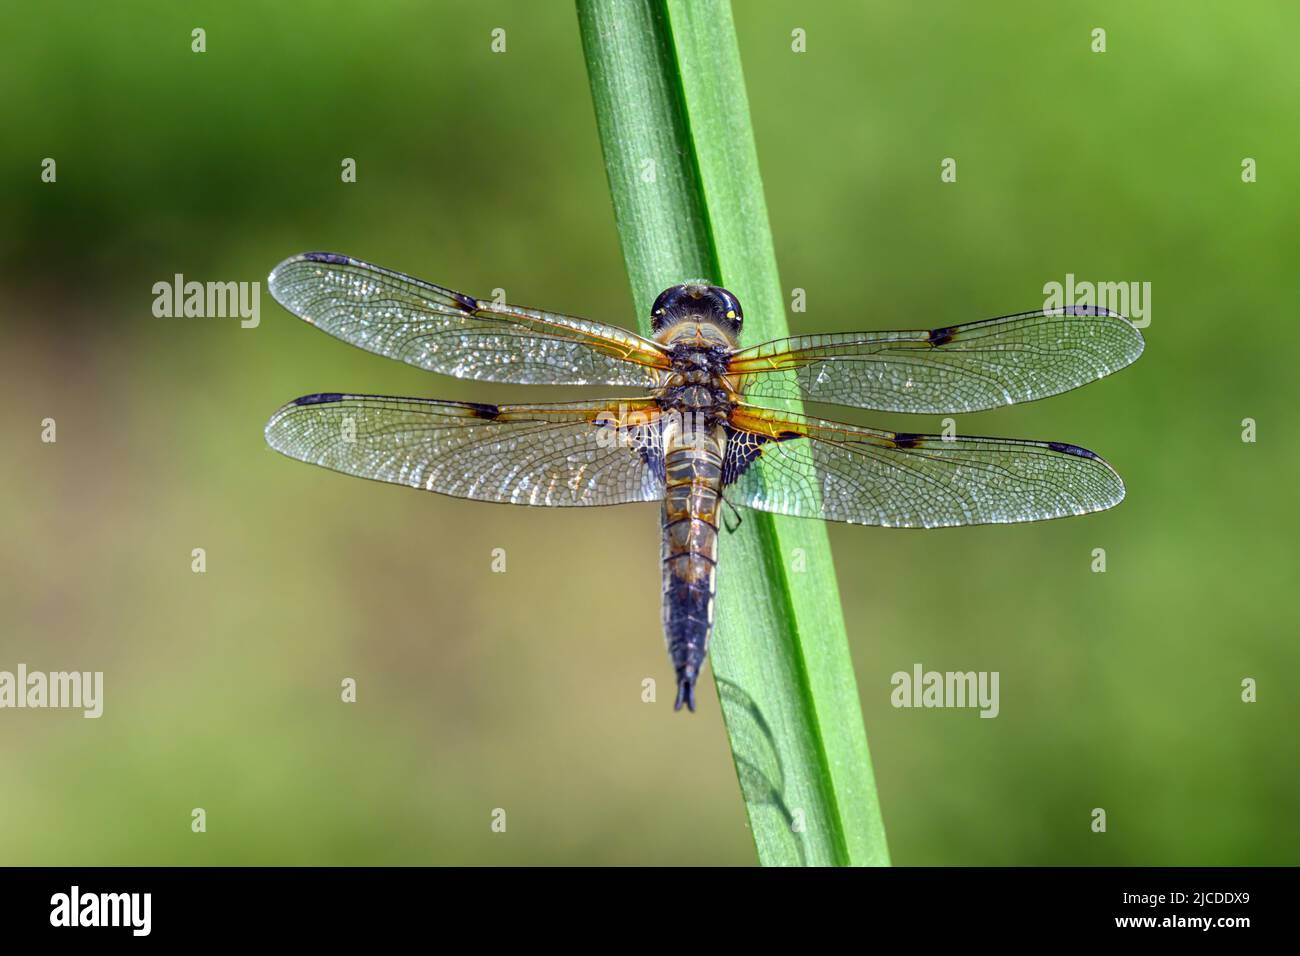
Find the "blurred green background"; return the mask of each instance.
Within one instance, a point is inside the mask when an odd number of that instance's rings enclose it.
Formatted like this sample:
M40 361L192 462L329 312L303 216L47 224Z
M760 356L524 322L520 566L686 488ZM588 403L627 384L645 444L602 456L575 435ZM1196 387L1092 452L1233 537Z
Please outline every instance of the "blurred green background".
M289 253L337 250L472 292L634 326L572 8L568 2L50 5L9 10L0 46L1 424L0 669L104 670L105 713L0 710L0 864L753 863L754 855L711 682L694 717L674 715L660 627L656 507L554 512L468 503L351 479L280 458L263 445L262 423L280 403L303 393L335 389L480 400L517 399L525 390L449 381L342 345L262 299L261 321L154 318L152 284L165 280L259 281ZM1297 612L1294 408L1297 226L1296 5L1168 3L737 3L735 12L783 284L808 290L794 331L929 327L1038 307L1045 282L1078 279L1153 283L1146 355L1112 380L1032 406L961 418L961 431L1079 442L1106 455L1128 482L1129 500L1108 514L1028 526L919 532L833 527L832 541L892 855L898 864L1297 864ZM891 708L889 676L920 661L927 669L1000 671L1002 714ZM939 421L861 414L852 420L929 431ZM356 677L360 701L340 703L339 682ZM191 808L207 810L208 833L190 833ZM1107 809L1108 833L1090 832L1091 808ZM1258 680L1259 702L1240 702L1242 678ZM940 183L942 158L958 160L957 183ZM340 183L342 158L357 159L358 182ZM57 419L57 444L40 443L43 418ZM1241 182L1242 158L1258 160L1258 183ZM44 157L57 159L57 184L39 181ZM1107 53L1090 52L1092 28L1107 29ZM640 702L645 677L659 681L658 703ZM190 52L192 28L207 30L207 53ZM491 573L492 548L506 549L507 573ZM807 53L790 52L793 28L807 30ZM190 572L195 547L207 549L207 573ZM1258 421L1258 443L1241 442L1245 417ZM1107 573L1090 571L1094 547L1107 550ZM490 831L493 808L506 809L507 832ZM496 27L506 29L507 52L489 51Z

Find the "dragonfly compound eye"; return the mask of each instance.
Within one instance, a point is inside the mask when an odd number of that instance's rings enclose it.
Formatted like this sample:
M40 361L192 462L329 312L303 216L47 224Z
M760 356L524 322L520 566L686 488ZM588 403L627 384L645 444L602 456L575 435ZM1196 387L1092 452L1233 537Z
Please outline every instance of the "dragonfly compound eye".
M721 287L709 285L703 281L691 281L667 288L656 298L651 311L652 328L656 333L679 319L697 315L731 328L735 332L740 331L743 315L739 302L732 293Z
M733 293L724 288L714 286L709 288L709 292L718 304L719 320L729 323L734 331L738 333L741 329L743 322L743 313L740 303Z

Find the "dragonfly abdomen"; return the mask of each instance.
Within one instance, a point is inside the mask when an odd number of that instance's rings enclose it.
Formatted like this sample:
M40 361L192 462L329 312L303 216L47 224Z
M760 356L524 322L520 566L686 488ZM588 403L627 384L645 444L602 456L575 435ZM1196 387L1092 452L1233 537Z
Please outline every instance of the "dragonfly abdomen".
M721 479L725 437L721 429L700 427L665 435L665 468L666 490L663 509L663 540L664 626L668 650L676 672L678 689L675 710L685 705L694 711L694 686L704 662L712 628L716 570Z

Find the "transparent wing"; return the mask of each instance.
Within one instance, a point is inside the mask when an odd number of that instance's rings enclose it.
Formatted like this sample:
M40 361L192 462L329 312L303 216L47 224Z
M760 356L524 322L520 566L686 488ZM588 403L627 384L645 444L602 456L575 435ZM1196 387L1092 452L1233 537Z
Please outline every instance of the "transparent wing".
M661 345L619 328L568 316L481 300L346 256L329 253L309 253L284 260L269 276L268 287L275 300L296 315L350 344L424 369L461 378L519 384L592 384L652 386L658 383L658 371L671 365Z
M883 411L939 414L968 412L1038 399L1071 390L1129 365L1140 356L1144 344L1141 334L1125 317L1098 307L1071 306L1034 311L939 329L814 335L775 340L736 353L730 364L730 373L739 376L738 389L748 397L786 400L803 399Z
M657 500L663 496L663 469L657 406L649 400L543 405L487 405L394 397L320 393L300 398L276 411L264 430L270 447L290 457L352 475L477 500L541 506L589 506Z
M1089 513L1110 508L1124 499L1124 486L1118 474L1101 458L1088 450L1065 443L962 436L949 442L938 436L878 431L742 405L733 412L724 467L725 496L732 503L774 513L888 527L933 527L1031 521Z

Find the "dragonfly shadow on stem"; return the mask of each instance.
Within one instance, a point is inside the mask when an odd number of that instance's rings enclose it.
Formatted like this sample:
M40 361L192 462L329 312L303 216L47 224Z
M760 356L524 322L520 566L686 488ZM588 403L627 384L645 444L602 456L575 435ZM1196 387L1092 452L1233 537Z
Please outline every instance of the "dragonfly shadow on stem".
M750 825L755 826L756 822L753 818L756 814L770 812L779 814L785 824L783 828L788 837L793 857L797 857L800 866L805 862L803 835L795 826L795 818L787 804L785 796L785 775L774 735L757 702L738 685L715 674L717 688L731 739L738 779L751 816Z

